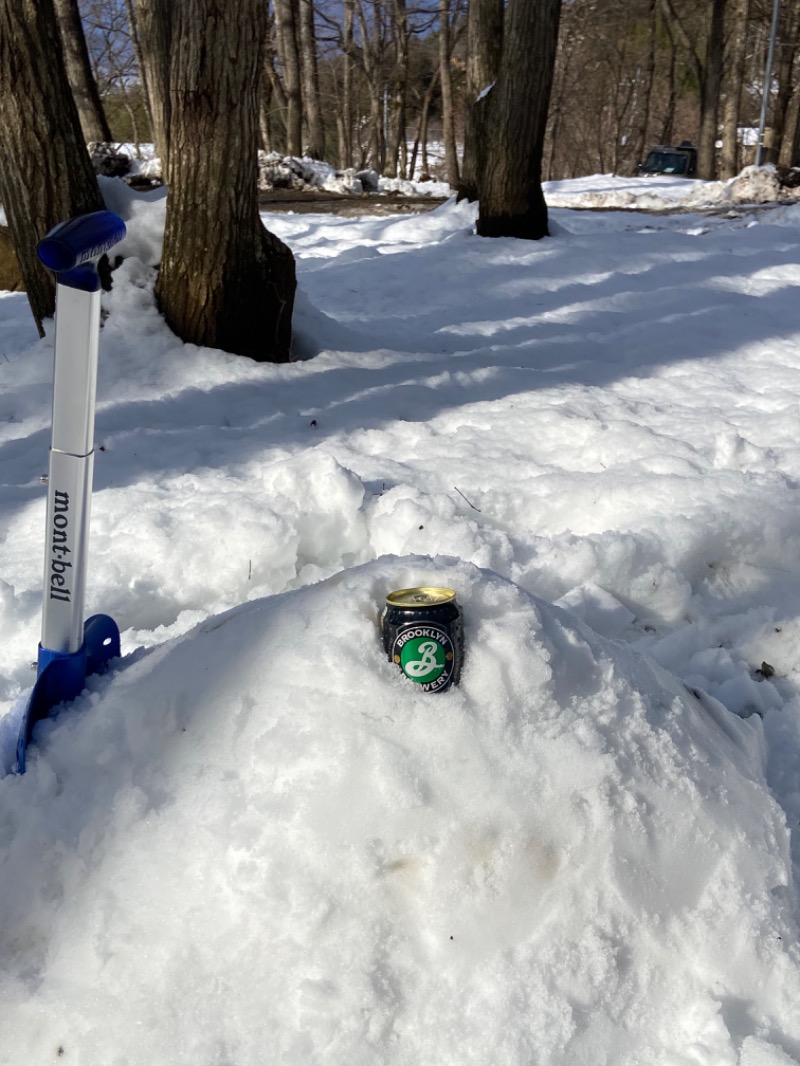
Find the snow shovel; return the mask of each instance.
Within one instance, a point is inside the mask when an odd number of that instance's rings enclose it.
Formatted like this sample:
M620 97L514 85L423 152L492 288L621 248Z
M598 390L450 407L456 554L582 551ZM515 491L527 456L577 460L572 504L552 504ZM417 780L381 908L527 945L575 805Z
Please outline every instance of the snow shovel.
M86 676L102 671L112 659L120 655L120 633L114 620L103 614L83 619L94 449L93 443L100 316L100 283L96 262L126 235L124 220L110 211L100 211L57 225L38 244L37 253L43 264L57 275L53 410L47 498L42 625L37 680L22 720L17 746L17 773L25 773L26 752L36 723L49 716L54 708L77 697L85 687Z

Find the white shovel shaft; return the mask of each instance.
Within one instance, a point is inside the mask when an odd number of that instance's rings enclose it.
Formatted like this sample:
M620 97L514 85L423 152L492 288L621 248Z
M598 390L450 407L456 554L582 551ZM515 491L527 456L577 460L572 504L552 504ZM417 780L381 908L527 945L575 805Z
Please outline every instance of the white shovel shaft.
M83 624L93 463L93 445L100 307L100 293L83 291L58 284L57 289L53 423L48 487L41 647L65 653L77 652L83 643Z
M47 507L43 612L41 645L52 651L69 654L79 650L83 642L83 626L93 463L93 453L82 458L51 450Z
M93 450L93 442L99 338L100 292L87 292L57 284L54 385L52 432L52 449L83 457Z

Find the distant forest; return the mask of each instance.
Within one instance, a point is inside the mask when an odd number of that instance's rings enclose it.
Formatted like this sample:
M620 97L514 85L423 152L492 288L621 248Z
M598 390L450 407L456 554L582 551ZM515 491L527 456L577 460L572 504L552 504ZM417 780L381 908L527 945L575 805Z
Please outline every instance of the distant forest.
M729 177L754 159L753 131L759 125L772 20L777 4L767 0L563 0L542 175L545 181L599 172L632 173L650 146L689 140L699 146L703 177ZM340 167L372 168L385 175L403 177L427 173L455 184L467 106L468 8L478 0L271 0L260 118L262 148L324 159ZM96 84L114 139L144 143L154 138L137 26L149 0L78 0ZM796 64L800 24L800 0L782 0L777 31L767 116L764 160L791 166L800 163L800 100Z

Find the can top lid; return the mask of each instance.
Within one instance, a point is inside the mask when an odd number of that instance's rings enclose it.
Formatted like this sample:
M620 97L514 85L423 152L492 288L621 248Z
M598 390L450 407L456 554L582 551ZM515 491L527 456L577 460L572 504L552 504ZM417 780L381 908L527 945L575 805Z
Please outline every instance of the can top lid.
M441 587L418 587L398 590L387 594L386 603L391 606L410 607L439 606L455 601L456 594L453 589Z

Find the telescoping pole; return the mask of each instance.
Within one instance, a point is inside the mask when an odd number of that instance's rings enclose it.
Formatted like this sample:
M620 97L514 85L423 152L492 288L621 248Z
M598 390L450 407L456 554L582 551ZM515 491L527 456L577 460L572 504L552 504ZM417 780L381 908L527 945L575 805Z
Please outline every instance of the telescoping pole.
M125 223L113 212L101 211L57 225L37 246L40 261L57 275L53 410L47 498L42 626L38 657L38 676L21 728L17 749L17 770L24 773L26 752L34 725L59 704L75 698L84 688L87 675L98 671L120 653L119 631L112 619L100 614L83 623L94 451L93 441L100 316L100 283L96 262L125 236Z

